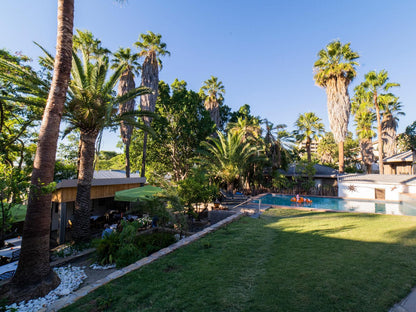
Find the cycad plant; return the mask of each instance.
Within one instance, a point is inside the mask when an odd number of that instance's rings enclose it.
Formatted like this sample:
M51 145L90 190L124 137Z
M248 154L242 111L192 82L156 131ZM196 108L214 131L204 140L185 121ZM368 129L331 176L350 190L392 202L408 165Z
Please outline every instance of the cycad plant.
M314 78L317 85L326 89L327 97L327 101L328 115L330 123L330 128L334 135L335 140L339 148L339 172L344 173L344 142L346 138L348 130L348 124L350 112L350 101L348 91L348 87L350 83L356 75L356 67L359 63L355 60L360 56L350 48L350 42L344 45L339 41L333 41L327 45L325 49L320 50L318 54L318 59L314 65L315 74Z
M166 48L166 43L161 42L161 35L148 31L147 34L141 34L138 41L134 44L140 49L139 55L145 58L142 67L142 80L141 85L148 88L152 89L152 92L141 96L140 101L140 106L142 111L149 111L153 113L155 110L156 102L158 95L159 74L159 70L162 66L160 56L170 55L170 52ZM143 177L145 176L146 166L146 155L148 133L145 130L144 134L143 145L143 151L141 175ZM150 126L152 119L151 117L144 117L144 121L147 126Z
M232 134L230 131L226 136L220 132L217 132L217 138L210 137L207 141L202 142L201 144L204 149L202 156L202 160L206 165L211 176L226 184L229 192L233 191L235 184L243 181L251 158L259 152L258 148L249 142L242 143L242 133L238 133Z

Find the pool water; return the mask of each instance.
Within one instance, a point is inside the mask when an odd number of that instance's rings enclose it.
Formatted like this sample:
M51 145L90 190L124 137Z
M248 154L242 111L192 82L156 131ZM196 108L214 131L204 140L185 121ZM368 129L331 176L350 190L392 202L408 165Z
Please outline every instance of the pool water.
M368 200L356 200L336 198L319 197L315 196L307 197L313 201L309 204L304 203L300 204L290 201L295 196L289 195L268 194L257 200L253 201L258 204L260 199L262 204L276 205L294 207L305 207L319 209L326 209L340 211L357 212L376 213L398 215L416 216L416 206L409 203L403 202L374 201Z

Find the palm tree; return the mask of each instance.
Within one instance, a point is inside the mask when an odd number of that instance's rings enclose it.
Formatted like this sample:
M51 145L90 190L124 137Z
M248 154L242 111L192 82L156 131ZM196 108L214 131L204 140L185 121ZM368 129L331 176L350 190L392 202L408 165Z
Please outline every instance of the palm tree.
M379 170L380 174L384 174L383 153L382 126L381 128L381 115L380 110L384 102L384 105L388 99L392 97L392 94L387 91L394 86L400 86L396 83L389 83L388 80L389 80L387 71L383 70L379 72L371 71L365 75L365 81L360 84L358 88L362 88L366 92L368 92L368 96L371 96L373 108L375 108L376 113L377 125L378 140L379 162Z
M217 138L210 137L207 141L202 142L201 145L205 148L206 152L203 156L203 160L208 166L210 174L216 178L227 184L227 191L233 191L234 183L242 180L244 176L245 171L249 164L250 158L256 155L259 151L257 147L253 146L250 142L242 143L242 133L238 133L232 134L230 131L226 136L217 130Z
M383 117L381 123L382 132L383 150L385 157L389 157L395 155L397 152L397 146L396 142L398 122L399 118L397 116L406 114L402 111L402 106L400 102L398 97L393 96L391 97L386 97L386 102L383 106Z
M265 151L267 156L271 162L272 170L274 170L283 166L282 160L291 158L290 151L293 150L293 146L294 140L293 135L286 130L287 125L283 124L279 124L275 126L265 118L264 123L266 128L266 132L264 137Z
M309 112L304 114L300 114L298 118L295 123L295 127L297 128L294 132L295 137L298 141L302 142L306 140L306 144L307 156L308 162L311 162L311 150L310 146L311 146L312 139L317 140L321 137L324 132L324 126L321 118L317 117L313 112Z
M358 137L359 141L360 150L362 161L367 173L371 173L372 165L374 161L374 156L372 142L372 138L376 136L375 132L373 130L373 123L376 119L375 115L371 110L372 102L371 95L361 86L357 86L354 90L355 94L352 100L352 107L351 112L354 116L354 120L356 124L356 133Z
M42 191L45 186L49 186L53 180L53 176L60 122L70 78L72 54L72 39L74 12L74 0L58 0L57 34L56 55L53 67L54 72L47 102L43 115L31 179L31 185L23 233L22 247L17 270L10 284L9 299L22 300L46 295L49 291L57 286L60 282L58 276L50 269L49 258L50 223L51 193Z
M150 88L154 92L141 96L140 101L140 106L142 111L149 111L153 113L155 110L156 101L158 96L159 72L159 66L163 66L159 56L170 55L170 52L166 50L166 43L161 42L161 35L148 31L147 34L141 34L138 41L134 44L140 49L139 55L146 58L145 59L142 65L142 81L141 85ZM141 176L145 177L146 152L147 146L147 137L148 133L144 131L142 165ZM144 121L147 126L150 126L151 121L151 117L144 117Z
M66 131L68 133L75 129L80 130L80 145L79 168L76 200L75 203L73 229L73 237L75 241L81 241L89 239L90 191L94 168L95 148L98 135L105 127L113 126L115 123L114 117L117 111L117 106L124 102L132 99L149 91L148 88L141 87L130 90L129 92L117 97L113 96L113 90L118 80L125 70L125 64L123 63L116 68L111 76L107 78L109 70L109 61L107 56L99 56L94 63L83 64L75 52L73 56L72 80L70 85L69 94L70 98L67 105L64 117L70 125Z
M258 140L261 134L261 132L260 121L256 118L251 119L240 117L239 116L236 123L232 122L228 123L227 127L232 134L242 133L242 137L243 143L249 140L254 141Z
M129 92L133 89L135 89L135 80L134 82L135 75L139 75L140 64L138 63L139 54L133 54L129 48L120 48L114 55L112 69L115 69L124 63L125 69L120 78L118 86L118 95L121 96ZM130 177L130 145L133 129L132 125L125 121L121 121L120 128L121 137L125 147L125 158L126 164L125 168L126 172L126 177ZM135 100L132 99L119 105L119 113L120 115L133 112L135 107Z
M217 77L211 76L211 78L205 81L203 86L201 88L200 93L205 94L205 100L204 104L206 109L210 112L211 119L213 120L217 127L217 129L221 129L221 125L220 106L223 100L223 95L225 92L224 86L220 80L219 82ZM206 91L207 95L203 92Z
M350 110L350 101L348 91L348 87L350 83L356 75L356 71L355 67L359 64L355 60L359 57L358 53L352 51L349 43L342 45L340 41L333 41L318 53L318 59L314 65L315 74L314 78L317 85L326 89L327 97L327 105L331 131L333 132L335 140L339 148L339 172L344 173L344 142L347 135Z

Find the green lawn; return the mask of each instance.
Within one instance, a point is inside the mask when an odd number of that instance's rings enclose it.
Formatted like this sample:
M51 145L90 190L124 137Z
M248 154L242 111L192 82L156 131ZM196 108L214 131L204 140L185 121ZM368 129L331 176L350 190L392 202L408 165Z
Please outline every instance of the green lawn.
M416 217L391 216L363 214L311 212L281 209L269 211L259 219L245 218L226 227L153 263L114 281L78 301L64 311L280 311L387 311L391 306L405 297L416 283Z

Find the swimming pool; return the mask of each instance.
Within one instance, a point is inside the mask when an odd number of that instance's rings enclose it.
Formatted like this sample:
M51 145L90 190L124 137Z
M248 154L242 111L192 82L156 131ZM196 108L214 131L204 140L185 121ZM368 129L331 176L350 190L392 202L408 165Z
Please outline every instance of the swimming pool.
M296 204L290 200L294 197L291 195L268 194L253 202L258 203L260 199L262 204L276 205L294 207L305 207L319 209L326 209L340 211L357 212L376 213L396 215L401 215L416 216L416 206L405 202L390 202L382 201L360 200L354 200L337 198L317 197L306 197L312 200L312 204Z

